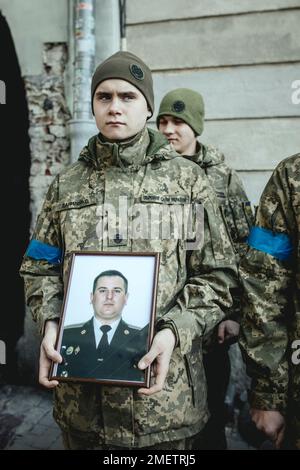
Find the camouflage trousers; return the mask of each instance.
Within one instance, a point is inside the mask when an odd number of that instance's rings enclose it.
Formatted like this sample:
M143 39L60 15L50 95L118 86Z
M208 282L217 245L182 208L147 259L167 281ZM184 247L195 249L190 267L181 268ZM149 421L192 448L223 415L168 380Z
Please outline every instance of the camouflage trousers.
M128 448L116 446L108 445L100 442L94 443L85 441L71 433L62 431L63 442L65 450L133 450L193 450L202 449L203 436L201 432L191 437L173 441L165 442L160 443L153 446L146 447L140 448Z

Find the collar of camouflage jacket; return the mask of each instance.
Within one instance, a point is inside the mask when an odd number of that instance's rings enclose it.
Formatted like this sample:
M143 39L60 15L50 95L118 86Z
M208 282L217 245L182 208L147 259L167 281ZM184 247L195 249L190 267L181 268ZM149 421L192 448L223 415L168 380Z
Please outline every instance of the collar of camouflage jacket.
M155 160L164 160L173 158L179 156L171 147L165 137L156 131L145 127L135 136L127 141L117 142L108 142L100 133L89 140L88 145L80 152L79 160L82 160L98 169L102 167L117 166L123 169L123 171L130 170L138 170L141 166L149 163Z
M204 169L209 167L218 165L224 162L225 159L223 154L216 148L210 145L205 145L197 141L197 154L190 156L183 156L186 158L200 165Z

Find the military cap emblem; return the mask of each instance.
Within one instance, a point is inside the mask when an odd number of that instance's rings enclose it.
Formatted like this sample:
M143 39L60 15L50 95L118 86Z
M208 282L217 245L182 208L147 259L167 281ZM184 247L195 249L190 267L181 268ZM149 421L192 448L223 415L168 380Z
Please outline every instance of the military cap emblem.
M172 108L175 112L180 113L184 111L185 109L185 103L182 101L178 100L176 101L172 104Z
M129 335L130 334L128 329L125 329L124 332L125 335Z
M115 244L116 242L117 244L122 242L123 240L122 234L121 236L119 233L116 233L114 240Z
M71 355L73 353L74 349L71 345L70 347L67 348L66 353L67 355Z
M140 66L136 64L131 64L129 68L130 68L130 71L133 77L138 80L143 80L144 78L144 73Z

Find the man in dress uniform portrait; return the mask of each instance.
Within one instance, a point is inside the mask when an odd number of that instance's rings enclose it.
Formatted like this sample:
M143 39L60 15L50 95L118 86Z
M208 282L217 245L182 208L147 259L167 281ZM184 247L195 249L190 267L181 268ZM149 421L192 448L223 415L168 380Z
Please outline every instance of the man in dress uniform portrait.
M144 381L144 372L137 368L137 363L146 352L147 348L147 325L143 329L127 324L122 318L122 311L128 300L128 281L121 272L114 270L109 270L101 273L95 278L90 300L94 310L94 316L84 324L68 326L64 329L61 347L61 354L64 360L58 367L57 376L64 377L91 378L113 380Z

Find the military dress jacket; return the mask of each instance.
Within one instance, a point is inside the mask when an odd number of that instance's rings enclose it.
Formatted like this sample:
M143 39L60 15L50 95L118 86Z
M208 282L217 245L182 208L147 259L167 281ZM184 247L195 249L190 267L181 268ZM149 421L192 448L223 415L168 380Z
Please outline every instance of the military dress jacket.
M245 292L244 309L242 320L242 332L240 343L247 365L248 373L253 379L251 398L251 405L255 408L267 410L278 410L287 417L287 432L293 444L300 449L300 357L299 349L300 341L300 153L281 162L274 171L261 197L255 224L249 237L249 251L241 263L240 273Z
M203 370L201 352L202 338L224 319L232 303L230 288L235 285L237 276L234 252L222 220L216 198L204 173L197 165L182 158L172 150L165 138L155 131L146 128L130 141L121 143L107 143L100 134L92 138L80 154L79 161L67 168L55 178L49 189L32 238L21 266L21 273L24 277L27 302L42 334L45 321L59 318L72 251L160 252L159 279L157 293L156 328L171 327L176 337L176 346L171 357L169 370L163 390L149 397L138 395L135 389L127 387L105 386L82 383L61 383L55 390L54 417L62 428L90 441L126 447L145 447L161 442L180 439L194 435L203 428L208 418L205 375ZM188 251L184 237L176 236L174 213L178 214L185 207L189 208L189 226L198 227L198 209L202 209L203 219L200 237L191 237L192 242L201 239L196 248ZM108 220L109 214L119 210L127 215L116 217L118 226ZM162 227L167 221L170 234L163 234Z
M125 321L121 320L108 347L103 351L98 347L97 349L94 331L93 317L87 322L78 326L68 327L64 329L60 351L63 358L63 363L58 365L57 375L66 378L89 378L109 380L136 381L143 382L145 373L137 368L137 364L147 350L148 329L129 326Z

